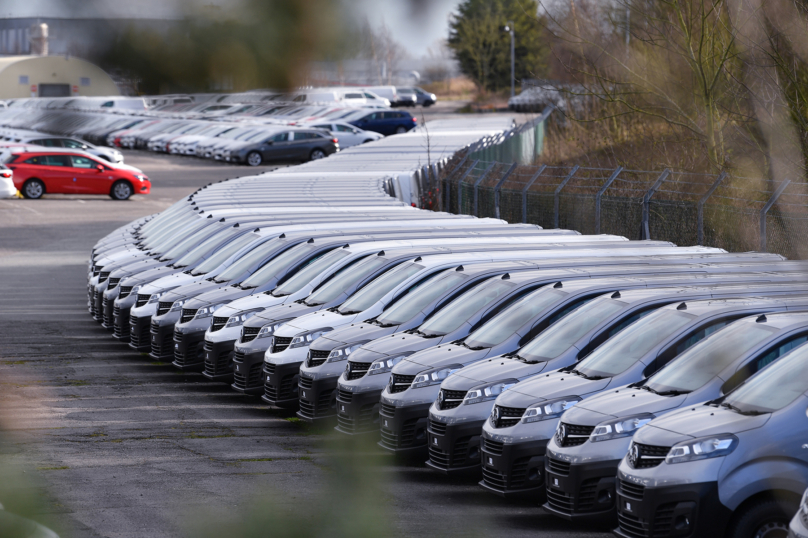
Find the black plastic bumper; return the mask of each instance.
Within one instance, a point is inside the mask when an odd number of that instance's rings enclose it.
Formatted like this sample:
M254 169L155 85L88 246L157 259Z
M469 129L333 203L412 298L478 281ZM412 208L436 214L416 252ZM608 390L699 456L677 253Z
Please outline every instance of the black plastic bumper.
M173 360L172 364L177 368L183 371L203 371L205 363L204 336L205 332L201 330L186 332L182 332L174 329L172 338L173 346Z
M630 538L658 536L663 537L723 536L728 522L731 516L731 511L721 503L718 496L717 483L713 482L689 484L659 488L644 488L635 484L617 480L617 498L618 528L613 531L619 537Z
M233 381L234 368L233 361L235 340L229 340L216 343L205 341L203 345L204 355L204 367L203 376L211 380L229 383Z
M381 437L379 444L382 448L396 453L425 452L427 444L427 427L430 404L426 404L401 407L386 404L382 400L379 413Z
M149 352L151 349L151 317L129 317L129 346L134 349L141 352Z
M616 503L615 478L620 460L611 460L574 465L548 456L545 461L546 490L547 502L543 505L544 509L567 520L580 520L615 517L616 513Z
M448 424L429 419L428 436L429 458L426 462L426 465L444 474L467 473L480 467L480 440L481 430L485 420L476 421L459 424Z
M379 432L379 414L381 390L357 393L337 389L337 420L338 424L335 429L341 433L351 435L374 433Z
M110 297L106 294L102 294L101 308L102 316L102 327L112 332L114 330L113 319L114 303L117 296L117 291L114 296Z
M264 386L264 393L261 400L274 406L286 409L296 409L298 406L298 381L301 362L282 364L264 363L264 371L265 375Z
M327 377L316 379L304 375L300 375L298 384L299 388L299 410L296 415L302 420L312 423L333 419L336 415L336 392L339 376Z
M162 361L173 357L174 353L174 337L173 333L174 329L174 324L168 324L162 325L153 319L150 327L151 345L149 355L154 359Z
M127 343L130 339L130 316L129 314L130 308L126 307L122 308L116 305L113 308L113 338Z
M483 480L479 484L484 488L502 497L514 497L518 496L535 497L543 503L544 499L544 462L547 440L534 441L516 444L505 444L482 437L481 441L482 465Z
M246 353L235 348L233 356L233 383L230 387L240 393L258 396L263 394L265 389L264 359L265 351L263 350Z

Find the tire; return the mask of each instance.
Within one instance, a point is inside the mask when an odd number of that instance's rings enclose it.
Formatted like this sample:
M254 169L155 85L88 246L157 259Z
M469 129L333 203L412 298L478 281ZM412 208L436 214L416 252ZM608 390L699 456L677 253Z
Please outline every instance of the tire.
M742 508L737 514L730 525L727 535L728 538L786 538L791 518L798 508L798 503L790 503L783 500L764 499Z
M110 197L115 200L119 200L121 201L126 200L131 197L134 193L134 189L130 182L123 180L117 180L112 186L110 193Z
M38 179L33 178L26 181L23 186L21 190L23 196L28 199L37 199L41 198L46 191L44 183Z
M327 157L327 154L322 149L316 148L311 152L310 156L310 160L318 160Z
M402 134L407 132L406 128L402 127L404 126L400 126L396 128L396 134Z
M263 163L263 159L261 154L257 151L253 151L248 154L246 158L247 164L254 167L259 166Z

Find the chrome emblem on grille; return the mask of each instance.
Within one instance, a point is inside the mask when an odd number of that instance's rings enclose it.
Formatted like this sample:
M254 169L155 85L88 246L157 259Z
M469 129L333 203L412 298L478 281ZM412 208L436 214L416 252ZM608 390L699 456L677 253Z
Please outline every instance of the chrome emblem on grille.
M638 459L639 459L638 446L632 443L628 456L628 460L632 467L635 467Z

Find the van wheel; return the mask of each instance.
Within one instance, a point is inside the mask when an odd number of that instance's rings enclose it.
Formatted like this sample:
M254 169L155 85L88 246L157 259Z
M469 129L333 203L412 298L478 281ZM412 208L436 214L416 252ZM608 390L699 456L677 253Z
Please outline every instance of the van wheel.
M110 193L110 197L116 200L127 200L134 192L132 185L128 181L120 180L115 182L112 186Z
M248 154L246 160L249 165L254 167L261 165L263 161L262 156L259 152L253 151Z
M41 198L46 191L44 183L38 179L28 179L24 184L22 189L22 193L25 198L32 199L37 199Z
M310 160L318 160L326 157L326 153L321 149L317 148L311 152L310 156Z
M402 134L407 132L406 128L402 127L404 126L400 126L398 127L397 127L395 132L398 134Z
M783 500L768 499L756 502L744 508L742 513L731 523L727 536L731 538L786 538L791 517L798 509L798 504L790 503Z

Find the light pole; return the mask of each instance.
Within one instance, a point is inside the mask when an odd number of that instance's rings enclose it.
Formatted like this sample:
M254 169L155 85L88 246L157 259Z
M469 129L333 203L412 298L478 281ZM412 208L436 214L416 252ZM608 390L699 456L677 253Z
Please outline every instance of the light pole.
M510 50L511 72L511 97L515 97L515 43L514 22L509 20L507 24L504 29L504 30L510 34Z

